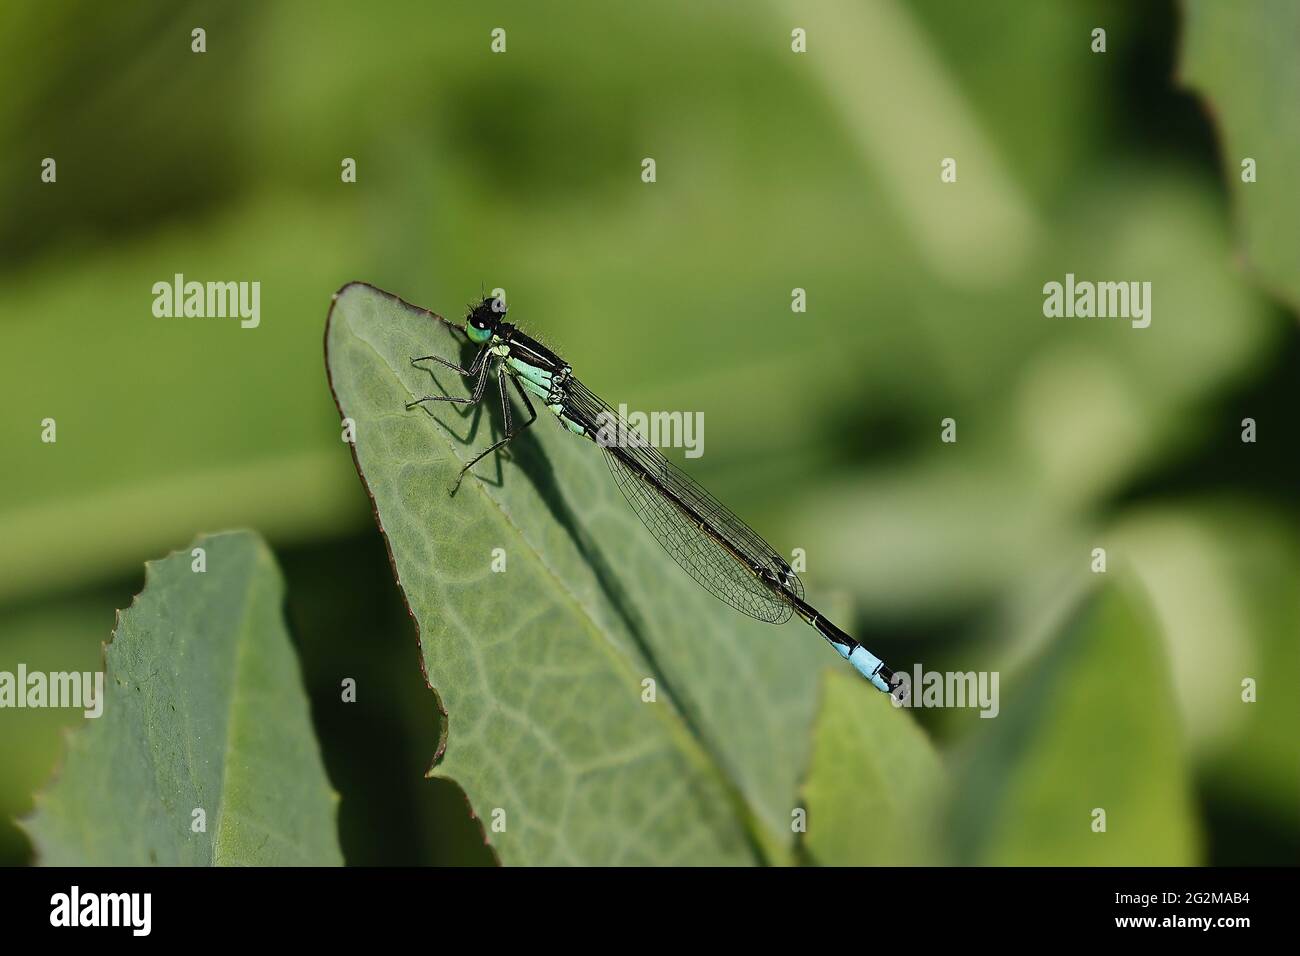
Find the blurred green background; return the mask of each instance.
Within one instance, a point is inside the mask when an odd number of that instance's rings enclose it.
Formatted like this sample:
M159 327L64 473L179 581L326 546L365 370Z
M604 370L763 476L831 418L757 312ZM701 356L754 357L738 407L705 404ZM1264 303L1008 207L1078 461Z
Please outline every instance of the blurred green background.
M142 584L141 564L212 530L248 525L267 535L287 572L289 611L331 780L340 791L343 852L350 863L492 862L457 789L421 778L438 740L437 704L421 683L415 640L338 423L323 371L321 337L331 292L357 278L451 316L486 289L506 288L513 319L546 338L611 402L705 413L705 453L690 470L781 547L807 549L809 594L852 609L852 624L885 659L940 669L1017 671L1074 598L1092 547L1107 546L1114 570L1139 580L1158 621L1178 714L1151 703L1149 734L1175 735L1187 761L1148 768L1191 792L1199 828L1186 853L1208 864L1300 860L1300 761L1294 688L1300 684L1296 425L1300 354L1295 319L1242 267L1217 130L1201 102L1175 82L1180 12L1172 3L928 2L607 4L327 3L13 4L0 8L0 374L4 496L0 496L0 669L93 669L119 609ZM25 863L31 847L12 823L56 765L72 711L0 712L0 862ZM1153 283L1153 325L1043 318L1041 287L1067 274ZM151 286L173 277L262 282L261 327L242 331L233 320L155 319ZM955 764L991 730L968 712L916 713ZM1239 671L1292 702L1266 711L1236 702ZM344 708L336 691L342 676L358 678L359 703ZM958 183L939 184L939 160L958 158ZM957 419L957 445L939 443L939 421ZM809 54L790 52L791 28L807 29ZM1245 416L1259 421L1259 443L1239 442ZM1092 27L1107 28L1107 53L1089 51ZM57 444L39 441L43 418L58 420ZM791 313L792 288L807 289L808 313ZM57 159L57 184L39 181L44 157ZM207 53L190 52L192 28L207 30ZM507 30L507 53L489 52L494 27ZM344 157L357 160L357 183L339 181ZM641 182L642 158L657 160L657 183ZM1115 675L1126 669L1124 642L1113 642Z

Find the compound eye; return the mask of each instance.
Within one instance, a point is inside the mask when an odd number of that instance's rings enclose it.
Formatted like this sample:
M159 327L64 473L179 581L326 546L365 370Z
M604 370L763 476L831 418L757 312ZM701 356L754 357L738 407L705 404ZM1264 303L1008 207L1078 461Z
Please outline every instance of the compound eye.
M484 300L479 305L472 307L466 317L465 324L466 331L472 342L480 344L484 343L491 339L500 319L490 311L488 300Z

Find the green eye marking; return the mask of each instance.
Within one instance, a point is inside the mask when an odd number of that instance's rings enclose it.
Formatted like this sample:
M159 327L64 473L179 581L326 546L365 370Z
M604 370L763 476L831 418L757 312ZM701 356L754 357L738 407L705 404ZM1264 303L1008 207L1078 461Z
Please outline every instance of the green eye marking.
M492 334L492 330L484 328L482 329L475 327L470 321L466 321L466 331L471 341L477 344L481 344L489 340Z

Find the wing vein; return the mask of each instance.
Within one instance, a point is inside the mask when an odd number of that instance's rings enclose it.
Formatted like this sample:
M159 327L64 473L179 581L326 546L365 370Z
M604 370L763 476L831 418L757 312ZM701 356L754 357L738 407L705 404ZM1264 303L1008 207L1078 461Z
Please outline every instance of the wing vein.
M670 462L621 416L574 378L568 381L566 404L587 427L599 430L593 437L600 446L616 483L638 517L672 558L703 587L728 604L755 619L771 623L783 623L792 617L792 606L758 578L757 572L766 571L802 600L803 585L780 554L705 489ZM730 547L718 541L717 536L723 537Z

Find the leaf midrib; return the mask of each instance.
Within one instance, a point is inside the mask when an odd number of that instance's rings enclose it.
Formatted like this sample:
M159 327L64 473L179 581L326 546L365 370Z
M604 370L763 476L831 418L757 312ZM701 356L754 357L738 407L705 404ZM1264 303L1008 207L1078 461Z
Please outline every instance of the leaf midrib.
M218 817L211 847L210 865L220 865L220 857L227 818L227 788L229 784L233 749L232 734L237 706L243 695L242 682L239 678L247 644L246 638L250 631L250 616L253 603L250 596L259 579L254 570L261 560L260 552L248 565L248 571L241 594L243 602L234 649L231 675L232 683L229 705L224 726L225 736L221 766L221 780L218 795Z

